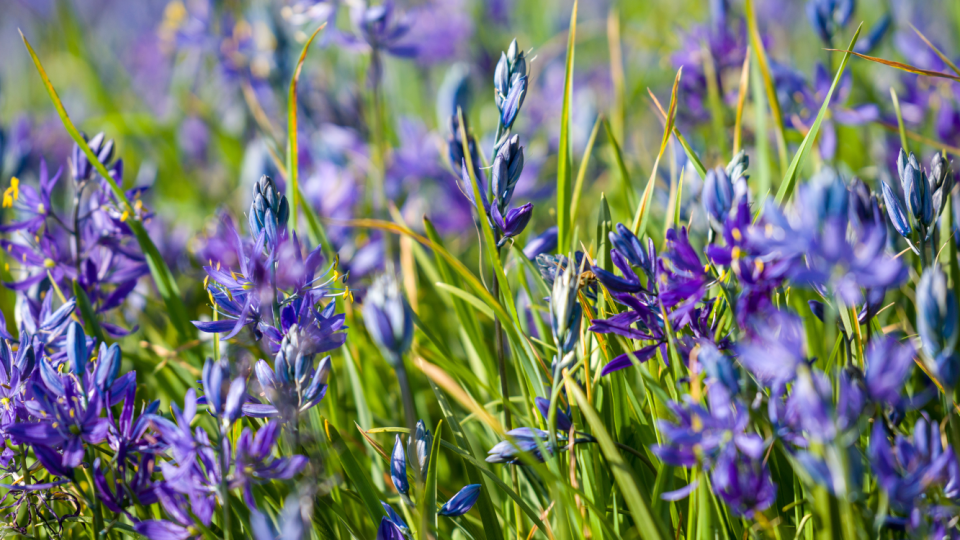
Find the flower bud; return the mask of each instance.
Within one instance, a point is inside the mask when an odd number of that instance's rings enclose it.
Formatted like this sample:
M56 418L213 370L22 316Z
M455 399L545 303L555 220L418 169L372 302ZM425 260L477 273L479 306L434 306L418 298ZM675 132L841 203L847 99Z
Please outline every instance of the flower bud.
M912 230L909 220L904 210L904 206L898 194L885 182L881 180L882 193L888 216L895 230L902 236L906 238L911 234Z
M497 205L502 213L508 207L518 180L523 169L524 159L523 147L519 145L519 135L513 135L506 143L501 146L494 160L491 179L493 192Z
M957 374L955 350L958 338L958 309L956 297L948 287L947 276L937 264L924 271L916 290L917 328L921 341L925 359L929 368L934 371L944 384L952 385Z
M289 213L287 198L279 193L273 181L269 176L263 175L254 185L251 205L248 218L252 236L257 237L263 232L270 243L275 242L280 232L286 230Z
M723 225L732 206L733 198L733 184L724 169L718 168L707 171L703 186L701 197L702 203L711 227L718 232L723 232Z
M380 348L386 360L395 366L402 361L402 356L409 348L412 341L413 329L412 312L403 295L396 277L391 273L384 273L376 279L368 291L363 304L363 316L366 327L372 339Z
M573 264L568 263L561 273L559 271L553 283L550 301L551 325L557 346L562 355L572 352L579 338L582 310L578 301L579 279L579 269Z

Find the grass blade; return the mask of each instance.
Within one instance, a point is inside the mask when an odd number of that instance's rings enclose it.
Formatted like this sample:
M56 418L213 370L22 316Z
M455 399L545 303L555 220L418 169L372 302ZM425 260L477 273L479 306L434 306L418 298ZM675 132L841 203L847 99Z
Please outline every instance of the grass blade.
M571 201L572 191L570 183L572 166L570 127L572 84L578 2L574 0L570 22L568 37L563 99L561 115L560 136L558 152L557 191L557 216L559 252L564 253L569 247L572 224L570 218L572 211Z
M437 502L437 466L442 435L443 420L440 419L433 433L433 443L429 457L428 471L424 483L424 492L421 498L420 504L421 524L419 530L421 540L427 540L432 537L432 532L436 530Z
M333 425L329 421L324 420L324 429L332 447L336 452L345 473L358 493L369 515L370 521L375 527L380 523L382 517L387 516L380 502L380 498L370 481L364 473L352 452Z
M777 129L776 134L781 171L787 169L787 152L785 130L783 116L779 103L774 82L771 73L769 62L758 27L755 11L753 5L753 0L746 0L745 8L751 47L757 56L757 64L762 77L767 101ZM758 133L758 138L763 135Z
M669 111L666 117L665 127L658 155L654 163L646 186L632 226L633 232L639 236L643 234L646 227L646 223L649 217L650 207L658 166L663 155L673 129L673 124L676 112L677 104L677 93L680 79L682 75L682 66L677 72L671 93L671 99L669 107Z
M458 297L473 306L476 310L485 315L490 319L494 319L494 311L475 296L459 288L449 284L441 282L438 282L434 284L438 288Z
M570 222L574 223L578 214L583 185L592 152L602 119L602 116L598 116L590 135L578 171L577 179L573 191L573 195L570 212ZM562 243L557 245L563 246Z
M919 31L912 23L911 27L924 42L924 43L936 53L939 58L959 76L960 76L960 70L952 60L941 52L938 48L929 41L924 34Z
M291 223L294 230L298 227L298 211L301 198L298 182L298 152L297 101L296 90L308 49L319 32L325 28L327 22L323 22L313 33L305 43L300 55L289 86L288 105L288 135L287 154L286 158L288 175L287 191L288 197L291 201Z
M845 56L852 55L877 63L898 69L910 73L938 78L943 78L956 81L960 81L960 76L929 70L919 68L903 63L858 53L853 51L851 46L846 49L825 49L831 52L843 52Z
M734 136L733 154L736 155L739 151L741 147L742 137L742 120L745 102L748 91L750 70L750 50L748 46L746 53L741 73L739 85Z
M909 153L909 146L907 140L907 136L898 96L895 89L891 86L890 90L891 98L893 103L894 109L898 124L898 130L902 148L905 152Z
M651 511L649 502L645 495L639 490L635 482L630 468L618 451L614 441L604 425L600 417L577 384L567 376L566 387L576 402L599 444L603 454L609 464L612 473L634 520L634 524L640 537L651 540L665 540L660 524Z
M673 133L683 148L688 159L694 167L700 177L705 179L706 173L705 167L677 127L674 124ZM664 122L666 118L666 113L663 109L659 101L653 92L648 89L648 94L661 116Z
M812 126L801 143L782 181L776 197L776 204L783 204L792 194L798 173L799 167L802 163L808 150L813 144L819 132L820 126L828 110L834 92L840 81L851 53L847 52L843 57L834 79L817 116ZM848 47L849 51L854 48L862 29L862 23L857 29Z
M77 305L83 318L86 323L86 330L101 342L105 342L106 340L89 299L79 282L74 281L73 284L74 295L77 301Z
M635 204L633 198L634 196L632 184L630 180L630 176L625 164L620 146L614 133L611 124L607 120L603 120L603 125L610 144L611 144L613 156L621 179L620 186L624 199L629 208L633 208Z

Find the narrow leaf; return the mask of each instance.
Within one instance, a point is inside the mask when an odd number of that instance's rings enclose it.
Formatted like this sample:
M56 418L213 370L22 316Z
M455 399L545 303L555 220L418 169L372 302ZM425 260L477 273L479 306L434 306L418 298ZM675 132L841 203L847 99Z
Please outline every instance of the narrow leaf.
M298 227L298 211L301 198L298 182L298 144L297 99L296 91L303 65L309 48L317 34L326 27L326 21L318 27L304 44L289 86L288 105L288 132L287 161L288 181L287 185L288 197L291 201L291 225L294 230Z
M829 109L829 105L834 92L840 81L850 56L848 51L843 57L834 79L817 116L811 128L805 136L782 181L776 197L777 204L782 204L792 195L799 169L806 155L807 151L814 143L824 117ZM862 29L862 23L857 29L848 47L849 50L853 50Z
M572 225L570 220L571 210L571 171L572 167L570 125L573 70L578 1L574 0L569 28L565 69L564 91L562 104L559 147L558 152L557 193L557 206L558 244L560 252L565 252L569 247L571 229Z

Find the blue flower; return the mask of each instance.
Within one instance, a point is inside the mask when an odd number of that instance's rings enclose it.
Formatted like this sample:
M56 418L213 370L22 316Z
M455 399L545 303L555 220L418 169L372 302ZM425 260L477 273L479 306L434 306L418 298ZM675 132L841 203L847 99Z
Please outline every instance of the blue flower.
M479 497L481 486L480 484L473 484L464 487L453 497L444 504L438 512L438 515L450 517L454 517L461 516L469 511L474 505Z

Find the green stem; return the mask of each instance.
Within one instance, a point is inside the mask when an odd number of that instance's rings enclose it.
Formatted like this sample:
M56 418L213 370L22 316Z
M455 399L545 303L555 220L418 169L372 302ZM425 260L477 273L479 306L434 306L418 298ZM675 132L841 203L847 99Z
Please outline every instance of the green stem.
M229 465L229 458L224 451L223 441L227 436L225 430L221 429L220 440L220 488L222 500L221 504L222 512L222 530L224 540L231 540L232 533L230 525L230 512L229 491L226 479Z

